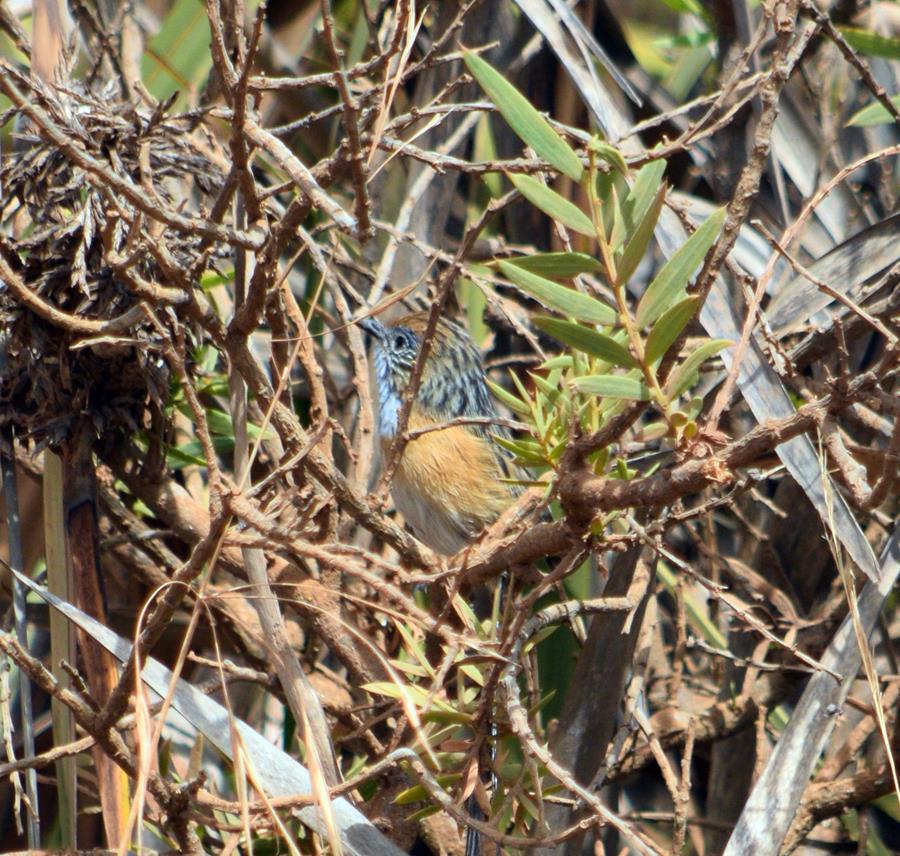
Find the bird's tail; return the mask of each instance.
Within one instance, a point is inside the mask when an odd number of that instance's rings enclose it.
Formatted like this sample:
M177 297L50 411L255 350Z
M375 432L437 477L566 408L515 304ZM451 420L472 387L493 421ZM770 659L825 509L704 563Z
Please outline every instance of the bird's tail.
M467 827L466 834L465 856L483 856L481 844L481 835L479 831L471 827ZM476 794L473 792L466 801L466 809L468 814L476 820L485 820L484 815L480 807Z

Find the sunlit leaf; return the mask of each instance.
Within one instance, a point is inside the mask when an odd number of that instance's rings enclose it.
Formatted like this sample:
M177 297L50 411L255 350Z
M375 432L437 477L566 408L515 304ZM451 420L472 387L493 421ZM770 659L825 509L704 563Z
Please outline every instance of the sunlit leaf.
M583 273L598 273L604 271L601 262L586 254L570 252L552 252L550 253L539 253L508 258L503 261L543 277L570 278Z
M847 123L848 126L863 127L867 127L895 122L895 119L881 103L876 102L867 106L856 113ZM890 102L900 111L900 93L891 97Z
M405 818L405 822L411 824L416 824L425 819L442 811L441 805L430 805L418 811L414 812Z
M596 233L593 224L588 216L578 207L536 179L530 176L510 174L509 179L520 193L534 205L554 220L588 237L595 237Z
M232 420L230 414L216 408L206 408L206 414L211 434L234 438L234 429ZM253 440L257 439L263 434L260 426L247 422L247 429L249 437ZM190 415L190 409L185 404L183 411L186 415ZM266 431L266 439L271 439L273 435L271 431Z
M842 26L839 30L851 47L867 55L894 60L900 60L900 38L885 36L869 30Z
M641 219L636 226L625 244L617 261L617 275L620 283L627 282L638 266L646 251L651 239L665 199L667 189L665 184L661 184L658 188L655 196L650 200L650 204L644 211Z
M464 50L464 60L469 71L495 104L501 114L516 134L541 157L545 159L558 170L579 183L585 168L576 154L547 121L507 79L482 58Z
M427 800L429 799L428 791L423 785L418 784L399 792L392 802L396 805L407 805ZM435 778L439 785L444 788L448 788L457 782L461 778L461 774L457 773L446 773L436 776Z
M467 663L458 665L458 670L464 674L481 687L483 687L485 683L485 679L484 675L476 665L471 663Z
M626 347L609 336L570 321L542 316L536 316L533 321L540 329L567 345L584 352L600 358L609 363L630 368L635 367L637 363Z
M609 197L605 207L612 212L612 228L610 229L608 242L610 247L614 254L619 255L623 245L627 237L627 231L624 217L622 211L620 201L620 194L621 182L616 182L611 186Z
M585 393L613 399L646 401L650 400L650 391L646 384L638 378L621 375L598 375L575 378L573 382L576 388Z
M617 319L617 311L611 307L590 296L554 282L506 261L500 261L498 265L502 273L524 291L548 307L583 321L596 324L613 325Z
M514 412L526 416L530 414L530 409L528 405L499 385L489 380L487 382L493 395L502 403L511 409Z
M702 19L704 14L703 6L696 0L662 0L663 3L675 11L684 13L693 14Z
M646 212L653 203L660 188L667 164L665 160L659 159L645 164L636 174L634 181L622 203L622 209L628 229L632 230L640 223Z
M530 373L529 375L545 401L548 400L555 404L561 396L562 392L558 387L558 378L553 379L551 378L546 379L537 374Z
M688 389L696 382L701 364L733 343L726 339L714 339L705 342L698 346L673 373L665 385L665 392L671 398L676 398Z
M627 174L628 168L626 161L620 151L614 146L594 136L588 144L589 150L622 174Z
M444 702L440 709L436 708L428 711L422 715L422 721L429 723L465 725L470 724L472 718L470 714L456 710Z
M724 207L714 211L668 261L650 284L640 300L637 311L637 321L642 326L651 324L681 297L690 280L719 234L725 219L726 213Z
M533 441L515 440L499 437L495 437L495 442L502 447L509 451L525 464L542 465L546 462L545 455L541 446L537 443Z
M544 361L540 366L540 368L545 370L556 369L569 369L573 367L574 363L573 356L566 354L561 354Z
M678 302L663 313L654 325L649 334L646 342L645 355L647 362L651 365L661 358L695 315L701 301L700 296L690 296Z
M209 49L210 32L204 6L196 0L177 0L165 16L161 29L152 39L144 52L141 71L143 83L151 94L158 100L164 100L177 90L183 91L178 101L185 101L188 94L194 92L206 78L212 65L211 53Z
M624 184L624 178L618 173L611 171L609 172L599 172L596 179L597 197L600 201L600 217L604 236L610 235L614 227L616 218L616 206L614 202L613 191L617 184Z
M689 587L684 587L683 596L687 621L692 630L707 642L722 650L726 650L728 646L728 640L719 629L710 615L706 605L707 599L699 596ZM674 596L677 588L680 575L673 570L663 559L656 563L656 574L666 589Z
M473 155L476 160L483 161L493 161L498 159L498 154L488 114L486 113L480 118L476 127L473 144ZM499 198L503 193L502 176L496 172L486 172L482 178L492 198Z

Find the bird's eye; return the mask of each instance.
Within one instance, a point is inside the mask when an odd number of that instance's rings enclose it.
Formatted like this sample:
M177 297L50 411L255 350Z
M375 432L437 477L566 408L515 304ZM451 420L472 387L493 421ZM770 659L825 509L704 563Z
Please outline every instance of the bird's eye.
M402 335L399 334L395 336L394 345L397 350L403 349L406 345L406 338Z

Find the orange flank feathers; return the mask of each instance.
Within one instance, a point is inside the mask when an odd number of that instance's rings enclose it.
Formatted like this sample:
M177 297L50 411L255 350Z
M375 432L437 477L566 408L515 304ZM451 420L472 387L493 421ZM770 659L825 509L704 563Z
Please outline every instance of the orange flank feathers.
M484 527L494 521L512 500L512 494L508 486L499 480L503 477L497 458L490 443L463 425L425 433L407 444L394 477L392 491L397 507L418 537L437 550L446 554L456 553L480 533ZM409 429L414 430L440 423L440 418L430 417L415 406L410 414Z

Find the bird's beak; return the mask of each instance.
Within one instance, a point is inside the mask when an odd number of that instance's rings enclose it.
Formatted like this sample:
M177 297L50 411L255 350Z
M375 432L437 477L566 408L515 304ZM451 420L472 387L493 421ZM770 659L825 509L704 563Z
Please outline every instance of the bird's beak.
M375 318L367 317L359 320L359 326L370 335L381 342L386 338L387 332L385 326Z

